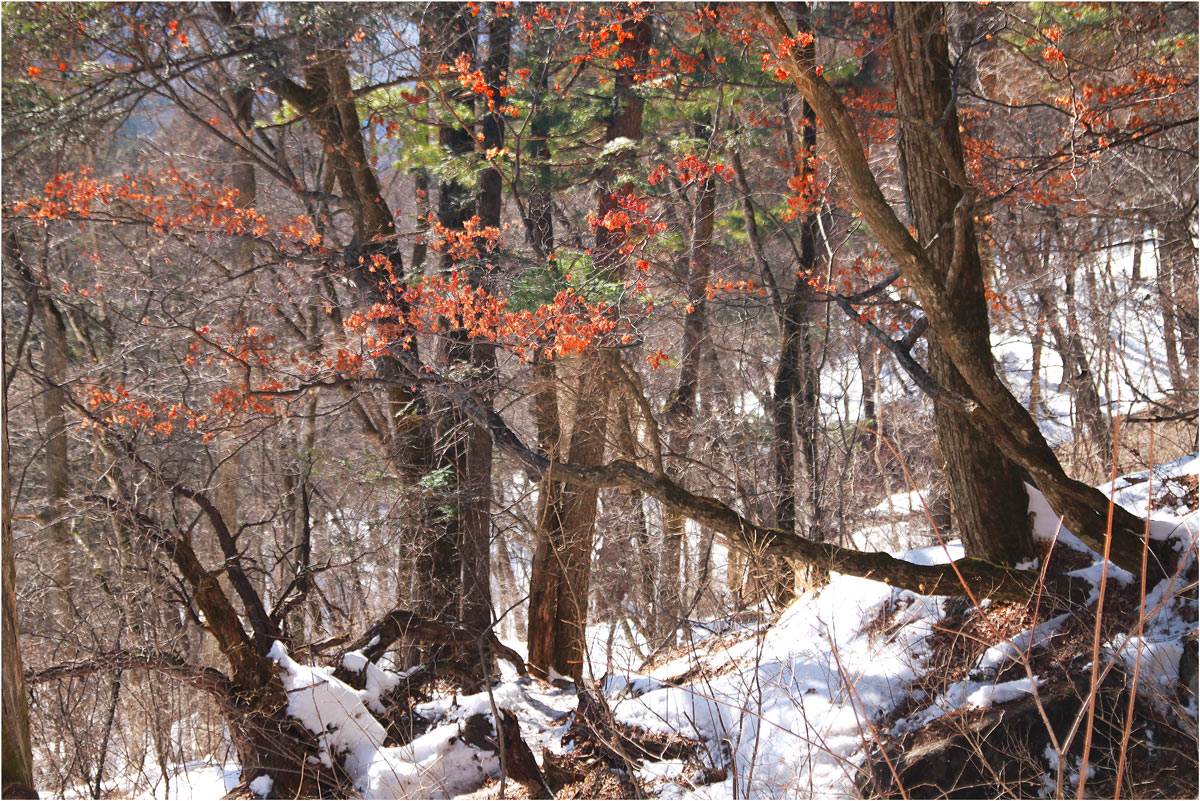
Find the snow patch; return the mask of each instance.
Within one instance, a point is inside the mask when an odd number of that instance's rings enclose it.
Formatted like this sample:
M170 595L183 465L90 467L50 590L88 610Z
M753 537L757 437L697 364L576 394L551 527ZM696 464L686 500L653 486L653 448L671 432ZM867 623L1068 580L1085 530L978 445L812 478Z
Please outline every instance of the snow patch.
M271 776L264 774L252 780L249 784L249 789L257 796L261 798L266 798L270 793L273 787L273 780Z

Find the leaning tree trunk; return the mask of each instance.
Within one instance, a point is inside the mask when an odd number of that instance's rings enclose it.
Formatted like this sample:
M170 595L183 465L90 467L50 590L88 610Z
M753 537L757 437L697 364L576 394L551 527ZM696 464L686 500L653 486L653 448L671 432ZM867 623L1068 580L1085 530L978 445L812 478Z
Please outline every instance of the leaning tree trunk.
M892 44L896 100L900 123L900 164L918 236L943 283L948 299L974 336L986 338L989 330L981 263L971 219L962 222L967 228L958 239L942 234L954 217L965 188L955 184L947 158L963 162L946 36L945 8L938 3L895 5L896 29ZM963 537L965 554L1010 566L1029 558L1032 546L1025 491L1020 471L958 410L942 404L935 405L935 423L953 510ZM930 330L930 373L938 384L962 395L971 391L943 344L944 332ZM990 342L974 342L974 349L990 351Z
M914 291L930 321L930 329L939 335L939 346L952 357L970 393L957 392L948 387L929 387L937 404L955 406L1011 460L1025 469L1066 527L1095 549L1107 552L1114 563L1138 575L1142 574L1143 523L1127 509L1114 505L1102 491L1069 477L1027 410L996 374L984 315L972 314L950 300L955 291L947 291L945 276L896 215L881 190L868 161L853 120L844 103L813 65L804 65L779 46L783 36L791 36L791 29L772 3L758 3L753 14L781 39L769 41L778 59L807 100L814 106L841 164L846 183L862 215ZM952 119L937 129L924 128L945 153L941 166L949 171L955 185L963 188L962 202L956 205L947 235L958 243L954 252L962 253L975 236L970 224L976 191L966 176L960 149L956 151L944 135L952 131L957 142L957 121ZM909 49L895 43L893 59L910 59ZM946 49L934 55L948 74ZM1154 576L1163 573L1157 556L1149 565ZM973 305L985 303L981 296L972 300Z

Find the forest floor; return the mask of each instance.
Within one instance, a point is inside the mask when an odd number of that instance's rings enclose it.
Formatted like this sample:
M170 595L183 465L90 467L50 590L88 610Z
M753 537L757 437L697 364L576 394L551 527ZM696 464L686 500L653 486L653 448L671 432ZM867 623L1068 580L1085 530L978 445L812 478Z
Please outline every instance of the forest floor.
M329 670L305 667L277 653L299 718L324 733L322 759L340 759L362 797L499 797L501 768L492 709L511 711L555 798L648 797L670 798L932 796L955 790L972 795L1055 796L1076 791L1086 739L1093 740L1086 771L1092 792L1115 794L1117 762L1122 762L1122 796L1196 797L1196 544L1200 526L1196 494L1199 454L1146 471L1116 479L1116 501L1149 519L1151 538L1170 541L1179 558L1170 575L1147 591L1143 607L1131 575L1109 564L1097 654L1095 613L1104 562L1060 525L1038 493L1030 491L1034 528L1056 570L1068 570L1094 586L1090 607L1063 612L1040 603L972 605L957 599L918 596L874 581L835 574L822 591L806 593L772 621L707 621L692 627L685 644L645 665L622 645L593 648L590 713L578 715L576 688L564 680L549 682L517 675L509 666L491 691L470 695L447 694L414 707L430 727L404 746L386 746L382 728L369 712L394 679L382 671L360 692L339 683ZM171 780L171 798L221 796L237 784L236 768L199 762L183 766ZM961 555L961 545L950 543L903 553L909 560L943 564ZM536 797L541 787L506 780L505 797ZM1135 714L1128 715L1128 690L1136 678ZM1088 724L1086 699L1095 698L1095 722Z

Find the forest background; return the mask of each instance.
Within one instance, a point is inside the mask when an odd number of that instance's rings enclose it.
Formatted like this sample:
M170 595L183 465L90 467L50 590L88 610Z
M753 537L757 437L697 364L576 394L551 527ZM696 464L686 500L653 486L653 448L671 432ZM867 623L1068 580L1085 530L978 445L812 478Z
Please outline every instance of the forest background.
M288 728L272 646L316 661L354 650L476 690L510 656L540 677L586 678L589 623L648 657L676 646L691 621L778 610L834 572L880 579L911 591L1025 602L1039 584L1024 484L1036 485L1072 533L1134 574L1162 575L1165 554L1143 562L1143 523L1088 485L1147 465L1150 425L1159 462L1197 447L1197 19L1193 4L265 4L4 4L5 739L39 753L37 776L17 752L18 776L53 793L101 785L116 753L130 765L183 763L217 747L227 725L246 780L270 770L280 794L331 792L339 777L303 770L306 734ZM961 537L966 555L953 565L917 565L888 554ZM918 536L903 522L923 504L895 499L919 489L931 524ZM1071 578L1049 575L1052 591L1071 596ZM890 509L883 531L868 509Z

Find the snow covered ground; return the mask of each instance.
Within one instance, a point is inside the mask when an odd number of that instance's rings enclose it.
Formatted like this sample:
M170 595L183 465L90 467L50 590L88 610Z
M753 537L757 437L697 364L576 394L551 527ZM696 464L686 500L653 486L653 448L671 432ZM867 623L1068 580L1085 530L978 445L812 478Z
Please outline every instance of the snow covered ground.
M986 649L966 679L947 683L930 699L912 685L928 671L929 637L946 611L946 598L920 596L866 579L834 574L828 587L797 599L771 627L695 627L690 645L645 672L621 633L598 627L590 633L591 670L619 721L653 732L676 733L700 741L707 774L679 759L641 765L637 775L648 791L662 798L799 797L855 797L855 777L881 722L906 701L916 712L889 723L892 735L913 729L958 709L987 707L1027 696L1041 684L1039 676L997 679L1000 667L1045 644L1067 616L1048 619ZM332 669L299 665L280 647L274 652L292 701L288 711L321 737L320 760L340 759L363 798L451 797L472 792L500 772L496 754L463 741L464 725L473 715L491 718L493 706L514 712L534 753L567 751L562 742L576 701L573 691L509 672L490 694L443 697L418 708L436 726L404 747L384 747L383 729L371 713L397 675L349 658L348 668L369 671L367 689L358 692L334 678ZM1176 682L1184 636L1196 629L1194 594L1177 575L1152 588L1147 599L1147 622L1140 637L1121 635L1105 643L1105 659L1140 665L1141 692L1156 693ZM1151 495L1157 497L1173 476L1194 475L1200 467L1200 456L1193 455L1148 472L1122 477L1115 482L1115 497L1133 512L1145 515ZM171 779L172 798L216 797L238 780L235 766L188 763ZM1200 516L1171 509L1151 512L1151 537L1167 540L1194 560ZM1038 492L1030 491L1036 536L1086 551L1085 545L1062 529ZM929 564L946 562L961 555L960 545L906 551L905 558ZM1074 572L1097 582L1100 560L1092 553L1092 564ZM1110 566L1109 581L1125 582L1129 575ZM1194 699L1186 712L1194 730L1197 712ZM261 779L252 789L265 792L269 783ZM704 776L725 775L706 785Z

